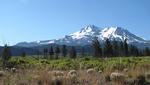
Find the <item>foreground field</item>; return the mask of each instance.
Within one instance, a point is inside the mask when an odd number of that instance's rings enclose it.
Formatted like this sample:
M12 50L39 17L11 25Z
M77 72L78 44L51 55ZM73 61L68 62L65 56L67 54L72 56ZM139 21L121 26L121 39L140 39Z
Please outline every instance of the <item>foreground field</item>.
M105 59L95 58L79 58L75 59L65 58L54 60L56 59L51 60L41 59L39 59L35 57L20 57L18 58L14 57L8 62L15 68L8 68L2 69L1 67L0 76L0 85L150 85L149 80L150 82L150 57L141 57L119 58L109 58Z

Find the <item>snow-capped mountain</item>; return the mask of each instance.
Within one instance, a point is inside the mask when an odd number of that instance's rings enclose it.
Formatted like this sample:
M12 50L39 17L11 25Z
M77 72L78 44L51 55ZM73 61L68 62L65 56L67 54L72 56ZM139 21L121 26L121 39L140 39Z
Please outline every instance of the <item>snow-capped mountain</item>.
M86 45L91 44L92 41L96 36L99 40L100 41L104 42L106 38L107 40L107 38L111 40L123 41L125 39L127 39L128 43L141 44L149 44L150 46L150 43L147 41L131 33L127 30L123 28L119 27L111 27L105 28L102 30L99 29L103 29L98 27L97 27L93 25L89 25L83 28L79 31L76 32L69 35L67 35L59 39L48 40L44 41L27 42L22 42L15 45L18 46L28 47L35 46L43 45L52 44L58 44L63 45L61 44L72 45Z
M146 43L146 40L143 39L131 33L127 30L123 28L119 27L108 27L110 28L106 28L102 30L100 35L102 39L105 38L107 38L111 40L115 39L116 40L121 40L119 41L123 40L122 41L126 39L127 39L128 43L138 42L139 43Z

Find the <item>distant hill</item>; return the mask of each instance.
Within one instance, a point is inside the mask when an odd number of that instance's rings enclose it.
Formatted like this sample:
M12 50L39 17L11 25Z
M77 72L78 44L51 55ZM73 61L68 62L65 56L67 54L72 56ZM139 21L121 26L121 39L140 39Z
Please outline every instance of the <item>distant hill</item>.
M11 48L11 52L13 56L17 56L22 54L24 52L28 55L32 55L36 54L37 50L37 49L32 48L20 47L14 46L9 47ZM0 47L0 53L2 53L3 49L3 47Z

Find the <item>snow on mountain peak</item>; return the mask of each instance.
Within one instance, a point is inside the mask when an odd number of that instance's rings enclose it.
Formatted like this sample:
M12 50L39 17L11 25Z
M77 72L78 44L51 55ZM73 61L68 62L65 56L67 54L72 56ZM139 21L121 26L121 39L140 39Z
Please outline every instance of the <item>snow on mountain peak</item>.
M64 37L59 39L49 40L43 41L39 41L35 43L31 42L32 43L20 43L16 45L21 46L33 46L31 45L35 44L34 46L46 44L54 44L52 43L59 44L74 45L86 45L91 44L92 41L94 37L99 37L97 38L101 41L105 41L106 38L107 40L107 38L111 40L123 41L123 40L127 39L127 42L130 43L147 43L146 40L143 39L131 33L127 30L123 28L119 27L111 27L105 28L102 30L100 30L100 28L93 25L89 25L85 27L81 29L81 30L69 35L67 35Z
M100 31L99 28L93 25L89 25L83 28L79 31L72 34L69 35L71 35L73 39L79 39L83 38L87 36L90 36L96 34Z
M80 32L87 32L96 31L100 29L94 25L89 25L87 26L83 28L82 28Z
M101 37L105 39L106 38L112 39L115 38L122 39L122 36L118 35L118 32L123 29L120 27L110 27L108 28L104 28L101 32Z
M138 37L135 35L131 33L127 30L123 28L119 27L108 27L110 28L105 28L105 29L101 31L101 36L103 39L107 38L111 40L116 39L114 40L119 40L120 41L121 40L122 41L126 39L127 39L128 43L133 42L145 42L145 40L139 37Z

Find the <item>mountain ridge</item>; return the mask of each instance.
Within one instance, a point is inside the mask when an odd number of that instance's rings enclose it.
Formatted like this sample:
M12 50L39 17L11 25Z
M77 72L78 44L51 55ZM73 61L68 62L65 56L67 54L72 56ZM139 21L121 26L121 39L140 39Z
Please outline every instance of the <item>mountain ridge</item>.
M43 41L27 42L21 42L15 45L17 46L26 47L30 47L42 45L52 44L56 44L63 45L63 44L67 45L71 45L75 46L80 45L87 45L91 44L92 41L94 37L97 37L99 41L100 41L104 42L107 38L111 40L123 41L123 40L127 39L128 43L130 44L134 43L133 44L137 43L140 44L146 44L150 45L150 43L142 38L139 37L133 34L126 29L125 29L121 27L108 27L103 29L94 25L90 25L86 26L79 31L76 32L68 35L65 35L64 37L57 39ZM103 30L100 30L101 29Z

